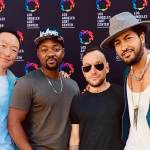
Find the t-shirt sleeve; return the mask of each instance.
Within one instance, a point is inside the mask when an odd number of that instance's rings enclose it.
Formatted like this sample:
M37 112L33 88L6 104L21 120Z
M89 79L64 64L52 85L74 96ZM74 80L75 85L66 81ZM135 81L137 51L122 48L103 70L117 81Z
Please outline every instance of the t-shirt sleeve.
M28 111L31 105L32 99L32 94L33 92L31 82L25 77L20 78L18 81L17 81L15 86L14 89L11 100L10 108L11 107L24 110L27 111Z
M77 96L75 96L72 101L70 111L70 119L72 124L79 124L79 119L77 114L78 112L77 108L78 108L77 104L78 106L78 100Z

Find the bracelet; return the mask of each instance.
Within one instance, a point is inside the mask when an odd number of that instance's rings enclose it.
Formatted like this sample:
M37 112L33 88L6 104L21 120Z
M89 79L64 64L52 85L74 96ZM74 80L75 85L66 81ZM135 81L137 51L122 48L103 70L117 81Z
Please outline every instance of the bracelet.
M70 145L69 148L69 150L79 150L79 145Z

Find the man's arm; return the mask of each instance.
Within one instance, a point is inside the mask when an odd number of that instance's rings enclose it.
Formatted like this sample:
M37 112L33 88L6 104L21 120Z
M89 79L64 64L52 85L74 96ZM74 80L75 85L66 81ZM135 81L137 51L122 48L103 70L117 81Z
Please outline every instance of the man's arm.
M20 150L33 150L28 141L27 137L23 128L22 123L25 119L27 115L27 111L26 111L19 109L13 108L11 107L9 111L8 118L8 130L12 138L17 146Z
M79 150L79 140L80 142L79 135L79 124L72 124L71 134L69 144L69 150Z

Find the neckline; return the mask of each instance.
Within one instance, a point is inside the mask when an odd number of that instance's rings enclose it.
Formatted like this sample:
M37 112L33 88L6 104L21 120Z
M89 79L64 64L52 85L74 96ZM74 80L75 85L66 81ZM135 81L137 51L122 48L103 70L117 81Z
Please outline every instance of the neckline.
M132 91L128 84L127 83L127 88L131 94L131 91L134 95L135 94L143 93L150 89L150 83L146 88L145 87L143 91L139 92Z
M108 88L105 90L101 92L97 93L93 93L89 91L84 92L91 95L98 95L104 93L108 91L112 88L112 84L110 84L109 88ZM83 94L84 94L84 93L83 92Z
M6 78L8 76L4 75L0 75L0 78Z
M144 66L144 67L139 75L140 76L136 76L134 73L133 67L131 65L130 69L131 68L130 70L131 78L137 81L141 81L143 79L144 75L148 68L150 59L150 53L148 52L145 65Z
M50 86L52 90L55 94L61 94L63 90L63 86L62 77L58 76L60 77L56 79L46 76L43 72L42 68L38 69L40 70L43 75L43 76L48 82L48 83ZM53 84L51 80L56 81L56 80L60 80L60 91L56 90L55 85L54 87L54 82Z

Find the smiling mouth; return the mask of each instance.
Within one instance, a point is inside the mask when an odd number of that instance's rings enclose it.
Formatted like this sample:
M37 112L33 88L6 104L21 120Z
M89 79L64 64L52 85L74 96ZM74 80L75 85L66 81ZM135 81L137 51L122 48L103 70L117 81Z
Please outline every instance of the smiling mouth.
M53 64L57 62L57 60L55 59L48 59L46 62L50 64Z
M122 52L122 57L128 58L129 57L130 57L132 50L129 50L125 51L123 54Z

